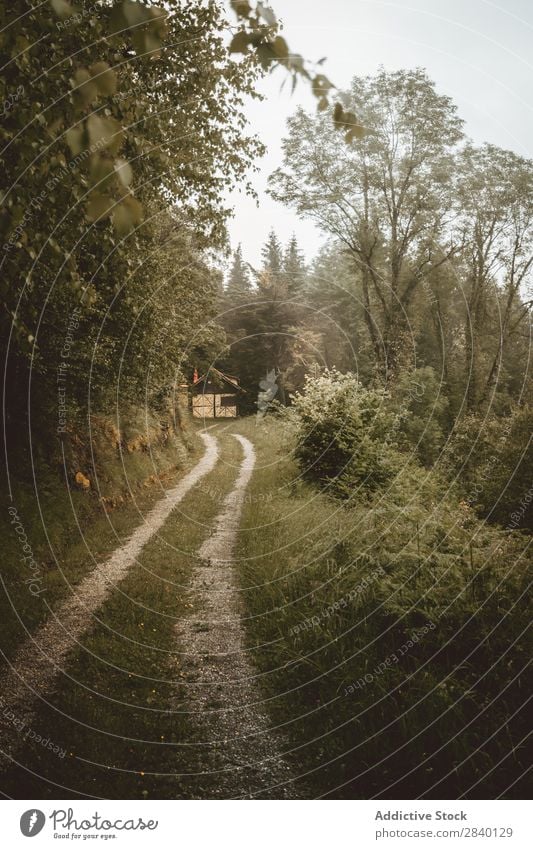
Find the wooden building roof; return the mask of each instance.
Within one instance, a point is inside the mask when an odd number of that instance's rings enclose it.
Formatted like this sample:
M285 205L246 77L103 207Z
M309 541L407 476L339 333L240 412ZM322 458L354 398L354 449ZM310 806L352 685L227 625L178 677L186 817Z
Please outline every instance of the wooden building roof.
M245 393L245 390L240 386L236 377L228 375L213 367L211 367L206 373L190 384L193 391L205 394L215 394L222 393L226 394L239 393Z

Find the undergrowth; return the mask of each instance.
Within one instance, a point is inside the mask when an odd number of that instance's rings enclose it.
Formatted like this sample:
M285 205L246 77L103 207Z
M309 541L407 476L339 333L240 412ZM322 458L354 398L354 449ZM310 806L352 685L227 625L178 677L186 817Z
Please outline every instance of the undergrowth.
M314 784L316 794L337 797L439 798L517 796L524 792L527 685L527 592L531 575L528 537L484 524L436 474L407 464L386 489L362 500L336 501L302 480L285 422L270 418L260 427L253 419L241 424L239 429L255 441L259 463L245 510L240 547L240 572L248 613L248 637L274 717L287 731L296 767Z

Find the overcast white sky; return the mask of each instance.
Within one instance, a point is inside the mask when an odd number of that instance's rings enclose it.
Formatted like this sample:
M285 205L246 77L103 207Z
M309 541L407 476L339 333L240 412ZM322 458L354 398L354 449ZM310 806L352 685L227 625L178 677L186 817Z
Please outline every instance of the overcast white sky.
M466 123L466 132L476 142L488 141L527 156L533 155L532 67L533 63L533 4L531 0L363 0L271 0L271 4L284 23L284 35L291 49L312 61L328 56L324 71L339 88L346 86L354 75L373 73L381 65L390 70L420 66L425 67L440 91L454 98ZM268 152L261 164L261 173L252 179L260 198L259 207L250 199L236 192L230 196L236 215L229 224L232 247L242 242L245 258L259 266L261 247L272 225L284 242L295 232L308 259L314 256L324 237L308 222L299 220L292 212L266 195L267 177L281 162L281 140L284 136L286 119L300 104L314 110L315 102L305 85L300 84L292 97L288 87L280 94L282 73L279 69L260 86L267 99L261 103L250 103L249 114L251 128L267 144Z

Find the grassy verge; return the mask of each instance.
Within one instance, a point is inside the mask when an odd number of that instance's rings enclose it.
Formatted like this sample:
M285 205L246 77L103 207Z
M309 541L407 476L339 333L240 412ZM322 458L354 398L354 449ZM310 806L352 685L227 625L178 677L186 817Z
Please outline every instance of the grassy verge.
M174 623L189 610L192 602L187 589L196 553L220 508L223 495L231 489L242 453L238 443L221 428L220 439L223 462L187 495L154 539L144 548L139 560L94 618L93 625L71 658L50 699L52 707L41 704L34 725L36 732L51 738L60 750L57 754L28 739L18 754L19 766L11 768L1 781L4 793L17 798L61 798L93 796L108 798L194 798L201 794L201 778L187 777L182 773L194 773L197 766L189 753L193 738L186 714L172 707L182 682L180 652L184 648L176 643Z
M144 514L202 452L203 448L192 429L185 432L159 431L152 427L151 439L141 442L142 424L120 444L116 443L110 424L99 419L93 425L90 445L78 447L74 438L67 447L65 466L70 486L62 480L63 463L35 458L32 475L28 468L11 478L12 498L0 517L0 533L3 545L0 632L0 646L5 657L11 658L20 644L48 615L50 606L54 606L98 563L107 557L140 523ZM87 489L75 485L76 470L83 470L90 484Z
M292 744L294 764L300 773L307 772L317 794L333 797L435 798L523 796L527 762L525 753L527 676L526 630L528 626L527 598L531 561L527 538L485 526L457 497L443 495L444 487L433 475L410 470L371 503L342 505L301 482L281 423L267 419L261 427L252 418L238 427L255 442L259 461L247 501L240 540L241 578L248 611L248 637L275 720L283 725Z

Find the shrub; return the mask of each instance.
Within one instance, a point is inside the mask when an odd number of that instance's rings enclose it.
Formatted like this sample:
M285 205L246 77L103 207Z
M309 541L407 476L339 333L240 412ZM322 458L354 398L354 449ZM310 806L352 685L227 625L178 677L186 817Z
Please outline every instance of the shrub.
M303 391L293 396L293 409L296 414L297 447L295 453L303 468L304 478L320 482L330 493L342 498L352 497L355 488L360 494L373 492L389 482L401 466L402 458L396 450L393 441L395 431L393 414L387 408L387 395L384 391L363 388L354 374L342 374L332 369L317 377L307 377Z
M533 406L515 407L507 417L496 417L466 416L456 424L452 440L445 456L446 465L450 474L457 478L468 502L482 515L511 529L533 529L533 488L531 471L533 467Z
M299 474L277 432L279 423L272 419L267 433L253 431L260 462L251 483L252 494L274 491L277 497L263 503L252 497L245 507L240 559L249 643L267 691L269 709L289 735L300 774L305 774L317 796L336 798L469 798L522 797L526 791L528 715L524 696L529 659L526 635L530 620L529 597L531 562L527 536L492 527L479 519L437 473L409 463L387 488L363 502L340 506L307 484L289 485Z
M443 420L448 407L448 401L443 392L443 388L433 368L426 366L400 376L394 395L392 406L398 417L398 433L400 447L413 451L424 466L431 466L437 459L444 443L444 433Z

